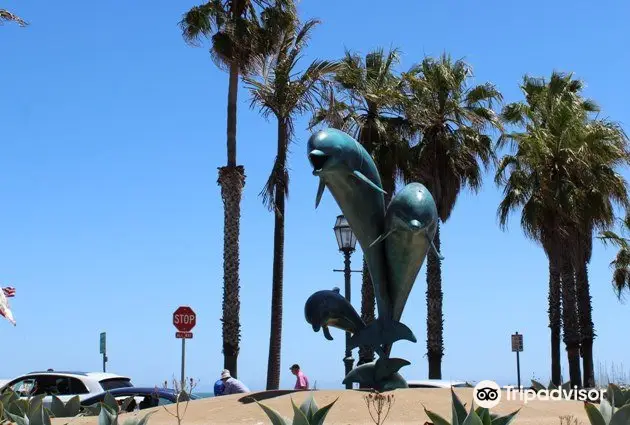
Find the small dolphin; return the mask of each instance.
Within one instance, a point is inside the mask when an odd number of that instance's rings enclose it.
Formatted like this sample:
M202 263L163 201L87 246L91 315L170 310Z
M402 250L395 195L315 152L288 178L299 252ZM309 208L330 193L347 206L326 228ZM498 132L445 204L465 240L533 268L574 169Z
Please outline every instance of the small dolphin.
M329 340L333 340L328 328L328 326L334 327L353 333L365 328L365 324L359 315L353 307L340 293L339 287L332 290L324 290L316 292L307 299L304 310L306 321L312 325L314 331L317 332L322 328L325 338Z
M358 142L344 132L330 128L314 133L309 139L307 145L308 158L313 167L313 174L320 178L316 201L316 208L319 203L325 188L329 189L342 211L363 250L375 291L375 296L380 318L391 318L391 308L387 286L387 272L384 246L368 249L369 245L384 231L385 209L382 185L378 171L371 156Z
M378 391L387 391L399 388L408 388L407 382L398 372L401 368L410 364L407 360L395 358L380 358L375 362L368 363L358 366L346 375L342 384L357 382L364 386L372 388Z
M389 293L393 309L392 314L393 320L400 320L404 308L411 290L429 249L433 249L438 256L442 259L433 242L439 220L435 201L431 194L425 186L419 183L410 183L397 193L387 208L385 222L385 232L374 241L371 246L385 245L385 250L389 268Z

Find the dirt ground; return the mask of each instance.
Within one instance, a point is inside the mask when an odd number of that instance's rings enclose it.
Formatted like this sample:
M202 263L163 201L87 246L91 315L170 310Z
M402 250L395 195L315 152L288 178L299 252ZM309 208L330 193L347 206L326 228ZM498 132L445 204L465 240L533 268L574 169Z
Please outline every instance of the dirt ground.
M183 425L218 425L231 424L266 425L271 423L260 407L252 400L252 396L281 413L284 417L293 418L290 397L299 405L308 396L308 392L278 391L252 393L247 395L234 395L191 401L183 421ZM388 393L394 395L395 403L387 420L386 425L411 424L423 425L429 420L424 412L423 406L451 421L451 404L450 389L403 389ZM513 425L559 425L561 416L572 415L584 425L589 423L581 401L531 401L527 404L519 400L502 401L497 407L491 409L491 413L506 414L522 408ZM338 398L337 402L326 418L325 425L374 424L371 420L363 398L367 393L356 390L319 390L314 392L315 400L320 408ZM147 425L177 425L177 421L161 408L144 410L140 412L120 415L119 423L123 424L126 419L138 415L142 416L155 409ZM455 390L460 399L469 407L472 401L472 389L460 388ZM97 418L78 418L71 421L72 425L97 425ZM53 419L53 425L69 424L70 419ZM175 411L172 405L169 410Z

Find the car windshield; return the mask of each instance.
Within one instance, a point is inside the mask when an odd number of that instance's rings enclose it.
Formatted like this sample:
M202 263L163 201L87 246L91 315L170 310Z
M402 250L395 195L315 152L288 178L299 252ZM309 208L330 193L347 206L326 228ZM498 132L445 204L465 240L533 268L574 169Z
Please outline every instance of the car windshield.
M104 391L112 390L118 388L133 387L133 386L129 379L125 378L111 378L105 379L100 381L101 387L102 385Z

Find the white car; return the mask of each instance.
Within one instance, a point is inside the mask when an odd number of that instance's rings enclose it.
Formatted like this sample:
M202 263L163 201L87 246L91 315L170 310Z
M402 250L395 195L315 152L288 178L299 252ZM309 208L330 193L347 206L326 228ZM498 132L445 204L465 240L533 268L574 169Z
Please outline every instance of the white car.
M463 381L437 380L438 379L430 379L426 380L411 380L407 382L409 388L449 388L453 387L457 388L464 387L472 387L472 385L467 382Z
M38 395L47 394L43 401L45 407L51 407L53 394L65 403L77 394L81 400L112 389L124 387L133 387L130 378L110 373L90 372L76 372L56 371L50 370L43 372L32 372L18 377L4 384L0 389L0 394L10 388L24 398Z

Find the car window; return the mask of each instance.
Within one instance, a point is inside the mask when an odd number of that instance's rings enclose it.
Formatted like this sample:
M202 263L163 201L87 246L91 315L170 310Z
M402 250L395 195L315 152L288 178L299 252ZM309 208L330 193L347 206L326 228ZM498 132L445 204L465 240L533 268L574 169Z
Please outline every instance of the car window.
M60 391L60 395L71 395L88 394L89 391L83 382L76 378L68 377L63 379L67 380L67 385L68 391L65 393Z
M104 391L107 391L118 388L132 387L133 386L129 379L125 378L111 378L105 379L100 381L101 387L102 385Z
M7 387L7 389L11 389L13 391L17 393L21 396L26 396L30 395L33 391L35 387L35 379L30 377L28 378L22 379Z

